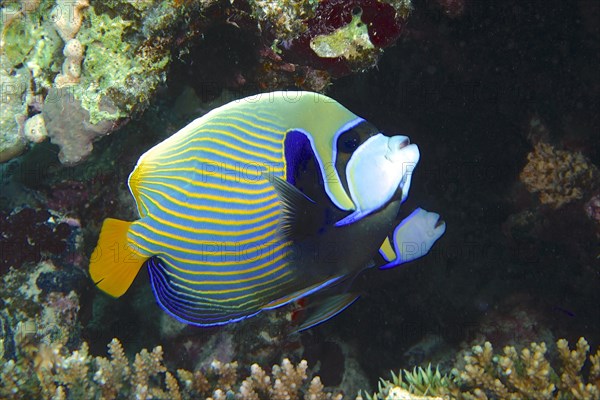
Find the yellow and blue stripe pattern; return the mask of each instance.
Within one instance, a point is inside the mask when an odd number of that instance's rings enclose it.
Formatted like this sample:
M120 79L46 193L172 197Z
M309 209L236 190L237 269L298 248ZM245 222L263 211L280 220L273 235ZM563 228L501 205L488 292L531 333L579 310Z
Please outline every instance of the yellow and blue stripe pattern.
M284 142L288 131L298 131L307 134L321 165L335 164L333 146L336 133L361 120L336 102L318 94L303 92L291 102L284 92L265 94L264 98L243 99L212 111L145 153L130 176L129 187L135 198L141 219L111 228L107 220L90 265L90 273L100 288L116 296L121 295L127 288L140 267L146 260L154 292L161 307L174 317L186 323L202 326L222 325L254 315L262 310L282 305L313 292L336 281L336 277L319 278L303 276L292 263L292 243L282 237L279 227L282 210L277 193L265 174L271 174L285 180L287 176ZM114 266L101 255L101 244L110 240L124 241L130 252L133 267L126 275L124 265ZM340 183L330 179L326 182L328 192L335 202L351 210L352 204Z

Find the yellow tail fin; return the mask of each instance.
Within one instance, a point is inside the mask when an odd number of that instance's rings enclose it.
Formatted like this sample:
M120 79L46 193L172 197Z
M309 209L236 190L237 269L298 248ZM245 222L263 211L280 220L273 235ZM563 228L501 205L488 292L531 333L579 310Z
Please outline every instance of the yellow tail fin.
M99 288L108 294L114 297L119 297L125 293L132 283L139 271L141 267L148 257L141 254L134 249L128 241L127 234L129 228L132 223L115 219L109 218L104 220L97 245L90 258L89 272L92 279Z

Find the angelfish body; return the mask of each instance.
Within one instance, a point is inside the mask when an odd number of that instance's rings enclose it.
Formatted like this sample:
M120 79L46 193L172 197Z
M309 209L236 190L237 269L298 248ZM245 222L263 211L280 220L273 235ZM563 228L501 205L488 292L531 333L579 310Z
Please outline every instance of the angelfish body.
M238 100L209 112L142 155L129 178L129 187L136 201L140 219L131 223L108 218L104 223L98 244L90 259L90 275L99 288L116 298L125 292L143 265L147 265L153 290L159 305L172 316L183 322L200 326L222 325L252 316L264 310L278 307L333 285L371 263L389 267L408 260L401 256L396 217L401 203L407 196L412 171L419 157L418 149L397 136L386 138L365 121L330 98L310 92L274 92ZM351 296L338 296L326 304L315 319L316 323L341 311L356 299ZM441 235L439 227L429 223L429 229L437 230L428 247Z

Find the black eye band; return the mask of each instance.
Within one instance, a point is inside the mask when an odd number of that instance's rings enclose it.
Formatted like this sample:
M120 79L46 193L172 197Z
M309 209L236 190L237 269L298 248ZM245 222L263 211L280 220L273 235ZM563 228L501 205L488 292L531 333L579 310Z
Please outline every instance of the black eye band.
M371 124L365 121L340 135L337 142L337 149L339 153L345 154L349 154L353 152L365 141L370 137L378 133L378 130Z
M361 141L359 133L353 130L343 135L341 142L341 146L337 149L343 153L351 153L360 145Z

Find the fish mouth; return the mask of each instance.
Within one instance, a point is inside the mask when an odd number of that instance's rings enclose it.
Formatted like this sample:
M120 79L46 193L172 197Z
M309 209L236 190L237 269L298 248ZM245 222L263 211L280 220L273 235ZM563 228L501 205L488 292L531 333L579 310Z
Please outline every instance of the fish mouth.
M438 218L434 226L434 228L437 228L441 226L445 225L445 221L440 218L442 217L438 217Z
M389 138L387 144L387 149L386 153L384 157L389 161L393 163L404 158L402 155L412 146L417 146L411 144L410 139L406 136L397 135Z
M397 150L399 150L403 148L408 146L410 144L410 140L407 136L404 140L397 145Z
M393 152L398 151L410 145L410 140L408 137L404 136L394 136L390 138L389 138L387 143L389 152Z

